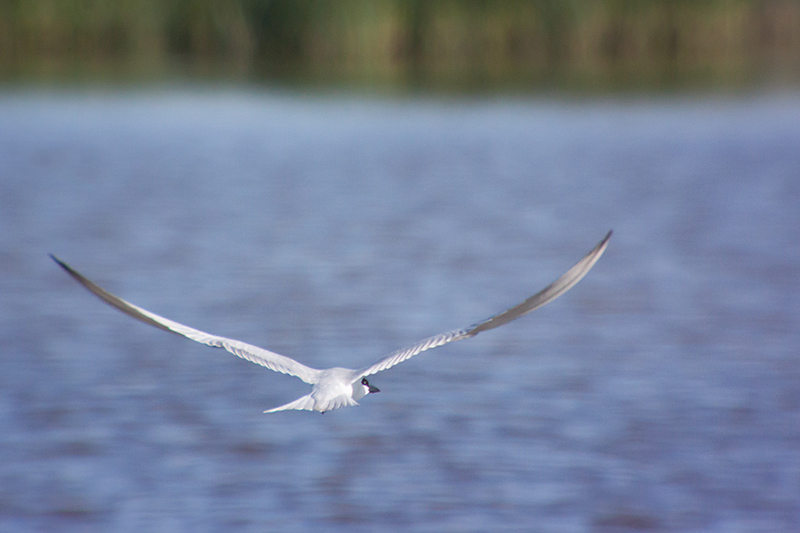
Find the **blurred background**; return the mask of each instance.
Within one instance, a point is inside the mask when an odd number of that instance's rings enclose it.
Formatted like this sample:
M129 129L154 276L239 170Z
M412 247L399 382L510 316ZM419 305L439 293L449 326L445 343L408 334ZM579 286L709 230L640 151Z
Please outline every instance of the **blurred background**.
M190 1L0 0L0 384L0 531L796 531L800 515L800 3L786 0L422 1L400 0ZM364 365L418 339L479 321L532 295L579 260L612 228L608 251L584 280L559 300L505 327L425 353L370 380L383 390L355 408L319 413L261 413L308 392L301 382L136 322L89 295L46 257L51 252L121 297L182 323L268 348L317 368Z
M62 82L67 81L157 82L176 80L340 85L398 91L412 89L457 91L606 90L682 88L688 85L723 87L797 82L800 71L797 59L800 48L800 4L787 0L635 1L465 0L345 0L331 3L323 0L271 1L259 0L211 1L3 0L0 18L0 70L6 80Z

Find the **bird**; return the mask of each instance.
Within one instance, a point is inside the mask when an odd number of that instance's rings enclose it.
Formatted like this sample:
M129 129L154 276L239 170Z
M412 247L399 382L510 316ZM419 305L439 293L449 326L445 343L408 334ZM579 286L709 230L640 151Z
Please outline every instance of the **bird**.
M537 293L511 308L465 328L456 329L426 338L414 344L393 352L370 365L355 369L336 367L325 369L315 369L300 363L291 358L241 341L207 333L165 318L131 303L107 291L88 279L52 254L49 255L58 265L80 284L109 305L142 322L206 345L223 349L239 357L280 373L296 377L313 387L310 393L284 405L263 411L269 413L290 410L306 410L324 413L339 408L358 405L358 401L370 394L377 393L381 390L369 382L368 377L388 369L422 352L448 343L473 337L478 334L506 324L554 300L569 290L588 273L604 252L612 234L610 230L603 239L583 258L559 278Z

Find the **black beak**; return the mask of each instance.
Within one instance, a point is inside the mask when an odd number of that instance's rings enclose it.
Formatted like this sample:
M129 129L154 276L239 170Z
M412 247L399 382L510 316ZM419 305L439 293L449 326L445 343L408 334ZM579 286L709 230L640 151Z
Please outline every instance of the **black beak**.
M372 385L369 385L369 393L375 393L380 392L380 389Z

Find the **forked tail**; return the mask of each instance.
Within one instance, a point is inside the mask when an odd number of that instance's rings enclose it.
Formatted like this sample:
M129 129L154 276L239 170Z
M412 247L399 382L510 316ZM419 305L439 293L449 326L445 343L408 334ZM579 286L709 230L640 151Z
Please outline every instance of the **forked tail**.
M279 407L263 411L265 413L270 413L287 410L313 410L315 402L310 393L294 401Z

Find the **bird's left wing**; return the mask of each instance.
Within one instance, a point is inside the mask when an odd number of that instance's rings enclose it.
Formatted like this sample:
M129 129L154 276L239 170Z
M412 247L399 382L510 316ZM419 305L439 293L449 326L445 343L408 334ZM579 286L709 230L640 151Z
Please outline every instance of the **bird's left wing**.
M605 250L612 234L610 230L607 235L585 257L559 278L541 291L515 306L505 311L469 327L455 330L427 338L411 346L395 351L372 365L355 371L353 375L354 380L386 370L424 351L455 341L471 337L481 332L501 326L547 304L566 292L585 276L601 256Z
M130 316L153 326L185 337L200 343L214 347L222 348L239 357L270 369L277 372L294 376L309 384L318 382L320 371L306 366L290 358L244 342L210 334L173 321L139 307L116 296L97 285L51 254L52 259L63 269L88 290L107 303Z

